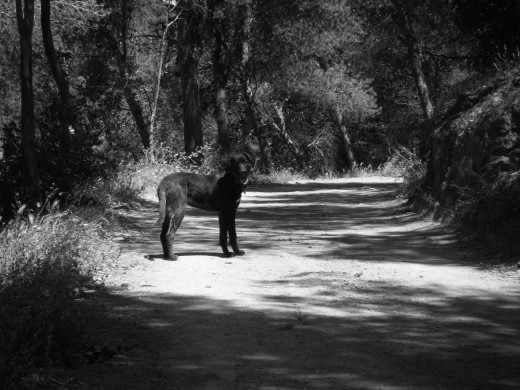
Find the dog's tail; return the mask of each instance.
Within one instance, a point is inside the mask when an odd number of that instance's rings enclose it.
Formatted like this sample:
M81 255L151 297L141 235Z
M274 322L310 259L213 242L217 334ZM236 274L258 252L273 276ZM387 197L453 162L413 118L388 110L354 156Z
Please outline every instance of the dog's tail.
M165 219L166 213L166 190L164 187L160 187L158 190L159 206L159 218L156 223L157 227L163 224Z

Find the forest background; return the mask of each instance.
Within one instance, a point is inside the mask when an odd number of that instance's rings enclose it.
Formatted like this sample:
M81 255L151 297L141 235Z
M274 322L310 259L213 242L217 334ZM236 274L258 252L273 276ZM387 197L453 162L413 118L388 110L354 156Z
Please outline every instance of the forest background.
M459 209L460 220L475 217L470 205L478 204L493 187L511 187L518 175L503 177L503 172L517 173L519 152L514 86L507 90L504 106L491 108L496 118L459 138L471 126L453 121L487 98L516 77L520 32L516 22L520 7L514 0L490 1L447 0L443 1L338 1L239 1L65 0L61 1L7 0L0 5L1 63L0 87L3 100L0 116L2 201L1 210L4 221L13 217L15 210L25 203L33 208L59 193L62 200L90 180L108 177L126 164L178 162L195 169L205 162L208 169L231 151L247 151L252 155L259 173L290 171L310 176L351 174L361 167L377 169L388 163L411 168L406 174L414 182L408 194L450 214ZM456 144L464 144L463 150L455 151Z
M42 0L5 0L0 3L0 199L2 259L0 290L3 302L21 298L14 281L18 276L26 297L41 290L42 278L27 284L27 274L19 271L33 255L41 273L42 256L52 260L84 258L87 245L91 262L110 253L99 232L101 218L85 212L84 206L104 211L133 199L142 191L154 187L162 175L180 169L209 174L231 152L247 152L255 164L254 178L257 183L300 177L338 177L368 172L404 177L402 193L417 208L429 210L471 236L486 239L499 249L515 253L520 229L520 53L520 4L515 0ZM30 324L20 328L27 313L6 313L13 323L0 336L9 346L0 358L5 363L2 377L9 382L29 359L24 355L23 334L35 334ZM34 341L32 360L44 362L70 348L50 341L46 334L60 331L50 328ZM70 288L70 271L86 284L94 269L73 261L68 269L60 268ZM74 286L62 298L74 300ZM48 316L55 321L56 313L49 309ZM19 343L9 332L19 332ZM68 307L55 302L47 307ZM70 313L62 312L63 324Z

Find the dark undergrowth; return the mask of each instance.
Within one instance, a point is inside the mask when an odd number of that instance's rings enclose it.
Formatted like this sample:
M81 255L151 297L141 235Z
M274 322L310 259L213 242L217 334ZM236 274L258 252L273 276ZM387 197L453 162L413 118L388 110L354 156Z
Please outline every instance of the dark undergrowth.
M414 210L431 216L436 220L442 221L461 233L462 237L469 241L478 242L494 253L517 257L520 252L520 172L498 174L495 178L480 176L473 172L467 186L452 186L454 198L454 207L442 207L438 201L430 194L425 186L426 165L415 155L406 149L402 149L394 154L387 164L386 171L394 172L394 176L400 176L403 180L399 187L398 195L409 200L409 203Z
M516 257L520 251L520 177L518 173L513 175L504 175L490 182L481 180L477 188L464 190L455 210L453 221L456 227L471 238L479 240L494 251L502 252Z
M420 186L412 186L406 189L411 206L414 211L420 212L448 225L460 233L461 237L469 242L484 248L491 253L513 257L516 261L520 259L520 176L516 174L500 177L491 181L487 181L482 178L471 187L460 187L456 189L457 199L453 208L441 207L438 201Z
M116 248L102 228L102 219L88 219L81 210L62 212L49 208L43 213L28 212L22 209L18 212L17 217L0 230L0 389L24 389L24 380L34 367L57 366L66 366L71 364L84 339L83 327L88 316L81 308L85 290L102 285L103 269L118 256Z

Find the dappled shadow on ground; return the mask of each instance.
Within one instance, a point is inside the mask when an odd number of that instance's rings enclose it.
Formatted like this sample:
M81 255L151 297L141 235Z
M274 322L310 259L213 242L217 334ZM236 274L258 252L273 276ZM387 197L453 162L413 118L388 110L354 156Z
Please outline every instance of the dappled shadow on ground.
M304 248L308 256L337 260L359 260L375 262L382 261L442 264L457 262L471 262L472 258L465 254L445 256L450 252L458 252L462 245L455 245L456 237L439 226L421 224L421 217L414 213L403 211L395 197L396 183L354 183L350 182L268 186L250 189L243 197L237 216L237 227L239 242L246 251L274 251L285 250L300 253L299 247ZM176 250L181 256L196 253L216 254L220 252L218 245L218 217L216 213L207 212L189 207L176 237ZM160 228L153 225L158 215L157 209L148 207L137 213L129 214L125 223L135 234L131 234L123 240L128 247L147 251L149 255L157 255L161 253L159 241Z
M396 212L395 184L378 184L348 183L329 185L324 188L320 185L296 186L286 186L274 192L259 192L251 201L246 198L243 207L251 211L241 215L241 227L260 230L264 238L258 248L270 241L265 235L275 240L284 238L294 240L303 245L315 245L319 247L310 255L339 260L354 259L377 261L423 262L444 262L442 254L443 242L450 244L449 250L453 250L454 236L446 234L445 230L437 226L416 226L412 224L421 222L421 217L413 212Z
M131 383L131 388L182 389L470 389L517 389L520 384L520 373L517 366L520 356L518 324L520 320L518 295L507 298L475 296L446 297L440 289L428 288L411 291L408 287L378 283L357 291L358 296L342 297L335 288L337 300L322 299L319 295L304 298L264 296L266 300L280 301L286 299L303 304L329 307L330 315L314 315L312 311L257 311L235 305L231 302L198 296L144 295L125 297L118 295L106 296L106 302L113 308L111 318L126 324L119 333L118 343L137 345L129 354L128 365L110 368L111 389L121 389ZM103 387L104 374L101 370L98 378L89 378L87 383ZM407 305L401 297L413 294L414 301Z

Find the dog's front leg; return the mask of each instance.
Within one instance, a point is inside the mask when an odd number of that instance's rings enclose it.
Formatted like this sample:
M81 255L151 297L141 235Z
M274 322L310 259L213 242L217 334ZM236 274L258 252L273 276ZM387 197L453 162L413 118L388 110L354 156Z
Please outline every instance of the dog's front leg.
M237 237L235 220L236 216L236 210L237 209L233 210L232 214L230 213L228 222L227 226L229 234L229 241L235 255L243 255L246 253L245 252L239 249L237 242Z
M223 211L219 211L219 242L225 257L231 257L235 255L229 251L227 245L228 222L229 220L227 214Z

